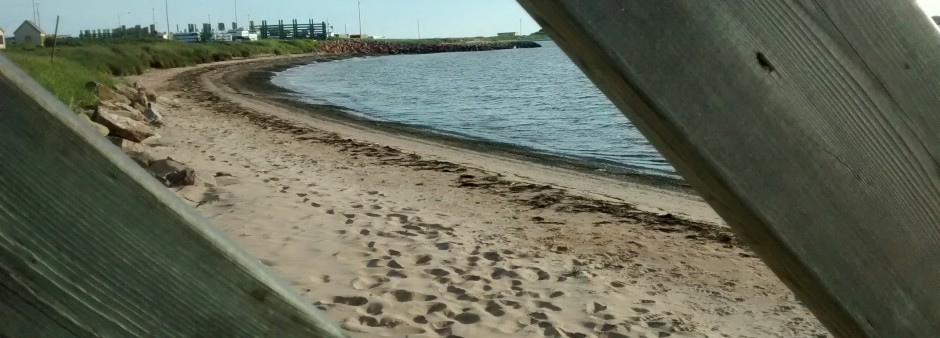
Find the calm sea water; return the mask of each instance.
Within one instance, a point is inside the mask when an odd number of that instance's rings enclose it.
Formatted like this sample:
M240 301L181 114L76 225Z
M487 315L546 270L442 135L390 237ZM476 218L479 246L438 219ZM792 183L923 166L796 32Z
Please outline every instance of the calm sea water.
M416 125L463 137L522 146L535 151L569 158L599 166L670 177L677 177L673 169L619 111L580 71L553 42L543 42L543 48L477 52L393 56L351 59L292 68L277 75L273 80L275 84L299 93L299 99L312 103L327 103L349 108L351 112L371 119Z

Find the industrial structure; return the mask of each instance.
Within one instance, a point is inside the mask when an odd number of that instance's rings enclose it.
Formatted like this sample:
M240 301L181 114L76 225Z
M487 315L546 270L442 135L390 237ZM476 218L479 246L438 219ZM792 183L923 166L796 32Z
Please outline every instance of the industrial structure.
M259 39L305 39L326 40L331 34L329 26L324 22L317 23L311 19L308 23L302 24L295 19L286 25L283 20L278 20L278 24L270 24L264 19L259 26L252 20L247 28L238 27L236 23L232 23L231 29L226 29L225 23L218 23L214 30L211 24L205 22L199 30L196 24L189 24L185 32L177 33L173 36L174 39L186 42L231 41L255 41Z
M218 23L214 26L210 23L203 23L201 27L195 24L188 24L185 30L172 34L158 32L155 26L143 27L139 25L132 27L123 26L113 29L82 30L79 38L93 40L134 39L152 38L157 39L171 39L189 43L227 41L255 41L259 39L305 39L326 40L331 34L330 27L324 22L316 22L312 19L302 25L295 19L285 25L284 20L278 20L278 23L269 25L267 21L262 21L259 27L252 20L247 28L238 27L237 23L233 22L228 30L225 23Z
M295 18L291 23L285 25L283 20L278 20L278 25L269 25L266 20L263 20L260 27L255 27L253 22L250 23L251 30L258 28L259 35L261 39L267 39L271 38L278 39L287 39L296 38L305 39L326 40L330 35L329 28L325 22L315 23L312 19L306 24L299 24Z
M148 27L144 27L140 25L129 27L123 25L114 29L107 29L85 30L80 31L79 36L80 39L91 40L109 40L132 39L168 39L169 37L167 33L158 32L154 24Z
M36 46L40 47L44 46L44 42L46 34L40 27L30 20L26 20L14 31L14 40L17 45L26 46Z

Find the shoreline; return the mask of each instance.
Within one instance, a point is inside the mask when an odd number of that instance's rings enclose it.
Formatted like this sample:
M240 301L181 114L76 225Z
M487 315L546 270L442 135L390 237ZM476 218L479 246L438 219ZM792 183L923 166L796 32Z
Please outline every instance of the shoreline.
M178 188L177 193L354 337L628 337L828 337L824 329L777 278L721 222L701 198L668 184L648 185L540 163L494 151L468 149L439 140L317 114L292 106L276 94L258 92L243 84L265 85L258 70L323 57L313 56L247 60L148 73L138 79L164 97L162 137L151 146L154 158L171 157L214 179L209 185Z
M579 171L584 173L629 181L661 188L671 188L684 193L695 194L694 190L683 179L648 172L615 163L585 158L568 157L541 151L528 147L507 143L480 139L437 130L432 127L370 119L350 113L354 109L330 104L318 104L301 101L293 95L303 95L272 83L272 79L280 72L293 68L325 62L330 62L355 57L381 57L385 55L374 56L350 55L342 57L329 57L321 59L304 60L256 68L240 79L228 79L230 86L240 87L276 100L280 103L294 108L305 113L318 115L323 118L328 118L388 132L403 133L413 137L418 137L470 150L490 153L495 156L512 157L541 164Z
M411 141L402 146L409 148L418 143L429 145L430 148L442 148L449 153L462 154L473 153L479 156L481 160L469 162L459 156L452 156L444 161L454 164L485 168L494 164L487 159L502 159L520 166L538 165L541 172L546 172L546 176L530 177L528 168L515 178L525 181L544 182L564 188L569 181L596 178L601 182L588 189L588 194L605 201L623 205L653 214L674 214L686 221L701 222L727 233L738 241L717 214L707 206L692 188L681 181L659 176L630 173L600 172L594 167L559 157L534 153L483 141L475 141L432 132L402 124L377 121L361 118L343 111L343 107L313 104L298 101L290 96L297 93L270 83L270 79L276 71L313 63L328 62L351 57L364 57L360 54L350 55L321 55L274 59L256 62L245 60L245 66L216 75L210 76L204 84L224 92L235 93L283 110L277 117L298 122L295 118L299 115L309 118L304 120L308 122L328 122L335 127L356 130L355 134L381 135L379 144L385 143L394 144L401 140ZM659 204L646 202L660 199L659 194L673 195L694 201L695 206L689 209L682 205ZM554 180L549 176L559 172L570 173L564 180ZM614 192L618 188L631 192L625 195L618 195ZM656 191L652 197L645 194L652 191ZM599 196L590 192L603 191ZM431 154L441 155L438 149Z

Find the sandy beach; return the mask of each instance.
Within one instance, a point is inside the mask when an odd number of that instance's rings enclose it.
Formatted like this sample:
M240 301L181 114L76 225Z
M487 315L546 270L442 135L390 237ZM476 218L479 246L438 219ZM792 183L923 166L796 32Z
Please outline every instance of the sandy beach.
M688 186L642 176L614 175L496 147L433 136L401 126L358 120L333 107L306 105L286 100L288 94L267 83L264 70L314 60L310 56L225 62L189 68L154 71L133 79L156 91L164 123L150 149L155 158L172 157L212 180L176 192L349 332L351 337L830 337L827 331L774 275Z

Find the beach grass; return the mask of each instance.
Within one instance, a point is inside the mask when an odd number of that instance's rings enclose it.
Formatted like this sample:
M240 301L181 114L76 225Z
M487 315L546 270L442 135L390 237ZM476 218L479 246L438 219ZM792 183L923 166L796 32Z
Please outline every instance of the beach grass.
M316 52L319 42L311 40L266 40L251 42L224 42L191 44L175 41L144 41L101 43L88 43L76 41L57 46L55 62L50 61L52 48L13 47L6 51L5 55L61 100L72 107L88 107L96 105L98 100L94 92L86 88L86 84L91 81L103 84L113 84L116 77L138 75L151 68L161 69L191 66L204 63L230 60L234 58L247 58L265 55L280 55Z

